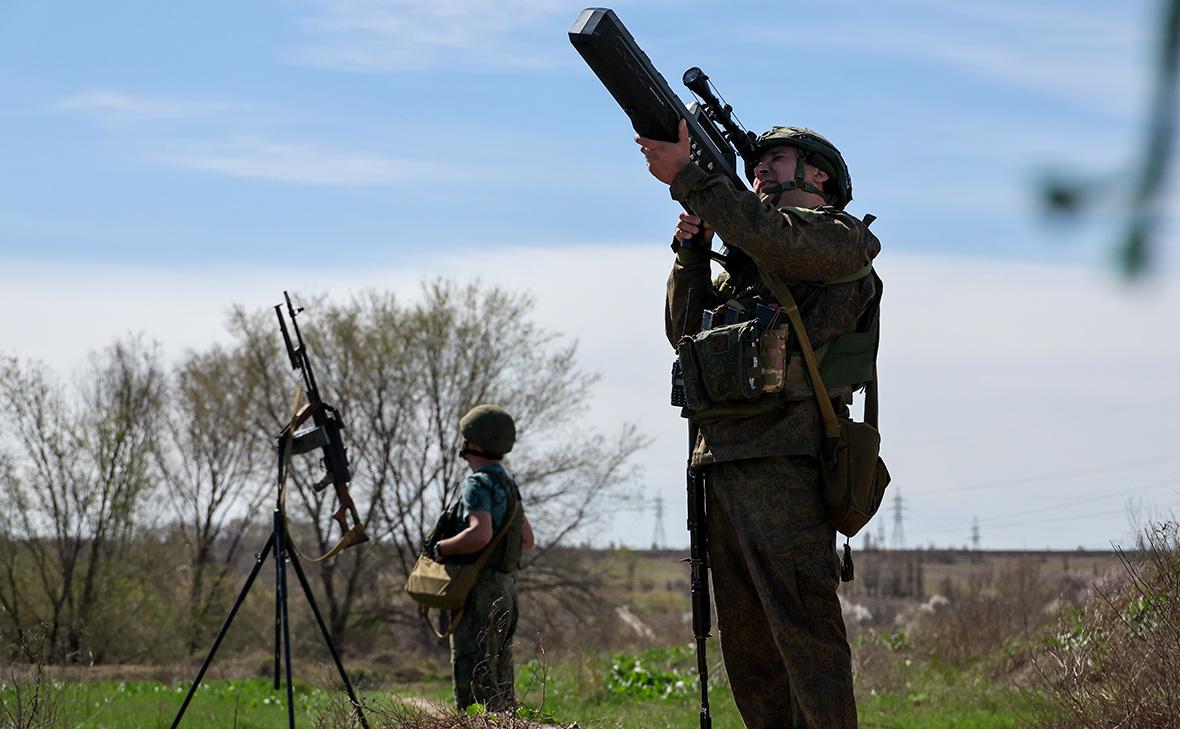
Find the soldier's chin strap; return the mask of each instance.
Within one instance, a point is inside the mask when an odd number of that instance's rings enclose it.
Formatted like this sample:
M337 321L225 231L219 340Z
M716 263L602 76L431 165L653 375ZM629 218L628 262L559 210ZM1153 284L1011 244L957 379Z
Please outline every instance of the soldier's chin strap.
M489 453L471 447L465 439L457 452L458 457L462 458L467 456L472 455L495 461L502 460L503 456Z
M780 205L782 197L789 190L798 189L819 195L827 203L827 195L820 189L805 180L806 155L802 149L796 148L797 156L795 175L793 180L786 182L778 182L762 189L762 193L768 195L776 195L772 204L776 207Z

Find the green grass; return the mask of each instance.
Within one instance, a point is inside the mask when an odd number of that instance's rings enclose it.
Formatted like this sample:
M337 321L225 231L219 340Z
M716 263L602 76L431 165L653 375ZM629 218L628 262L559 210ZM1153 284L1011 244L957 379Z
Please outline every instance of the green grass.
M612 666L630 666L629 660L599 656L574 660L546 669L534 661L519 667L517 687L525 706L538 709L538 718L566 725L575 721L584 729L680 729L697 725L699 694L694 682L676 690L661 689L658 697L620 682L608 680ZM1011 688L1000 687L968 670L922 668L909 674L904 690L861 697L858 707L862 726L868 729L1004 729L1027 725L1034 708L1026 697ZM49 684L60 710L60 719L54 726L72 729L140 729L144 727L169 727L188 689L187 683L97 681ZM287 726L285 690L275 691L269 678L203 681L180 726L190 729L279 729ZM315 728L325 714L339 715L346 695L338 689L313 687L296 682L296 726ZM363 694L363 699L378 706L403 696L419 696L446 707L451 703L449 683L437 682ZM712 722L715 729L741 729L743 725L723 676L717 675L710 690ZM665 649L636 655L654 675L691 659L691 650ZM12 702L13 687L0 687L0 700ZM369 713L374 729L381 725L378 711Z
M1029 696L1012 687L985 677L970 669L923 667L911 675L902 690L860 697L858 704L859 724L866 729L1006 729L1030 725L1039 708Z
M102 681L69 683L53 682L48 686L59 712L56 726L73 729L142 729L146 727L170 727L190 684L169 684L157 682L134 682ZM224 729L231 726L240 729L277 729L287 726L286 690L275 691L269 679L253 678L242 680L203 682L186 711L181 727L192 729ZM336 692L295 683L296 725L314 726L316 717L326 708ZM12 687L6 687L0 697L7 702L13 701Z

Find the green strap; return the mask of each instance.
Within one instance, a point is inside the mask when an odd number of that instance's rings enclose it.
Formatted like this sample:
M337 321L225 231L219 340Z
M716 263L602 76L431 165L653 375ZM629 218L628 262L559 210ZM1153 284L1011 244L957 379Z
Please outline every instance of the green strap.
M829 441L840 437L840 428L830 399L820 373L818 363L796 302L788 286L782 278L776 275L760 271L763 280L779 300L781 307L785 310L797 339L806 364L811 383L824 424L825 434ZM866 384L864 414L865 422L877 429L879 413L877 371L874 363L872 379ZM871 265L867 268L871 273Z
M795 285L828 286L854 282L867 277L873 273L873 266L871 263L851 274L828 280L817 282L812 281L779 279L784 285Z
M779 300L781 308L785 310L797 339L807 367L812 386L823 421L826 436L829 441L840 438L840 427L819 371L818 364L808 336L797 304L789 288L780 276L760 271L763 280Z
M873 266L871 263L852 274L822 282L823 286L848 283L862 279L870 275L873 271Z

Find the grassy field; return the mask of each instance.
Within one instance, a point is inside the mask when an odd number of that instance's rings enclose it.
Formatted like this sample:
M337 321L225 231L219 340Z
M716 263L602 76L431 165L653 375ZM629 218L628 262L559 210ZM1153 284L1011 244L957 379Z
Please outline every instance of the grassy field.
M1107 571L1113 560L1109 554L974 554L959 552L858 553L858 581L841 587L846 598L871 607L872 618L851 623L861 726L885 729L1005 728L1031 725L1040 708L1028 693L1017 690L1013 674L1028 646L1042 639L1035 633L1020 638L998 615L1043 615L1045 595L1024 606L1031 585L1055 583L1068 573L1084 579ZM641 626L619 622L604 641L577 646L577 639L533 648L518 632L518 694L526 707L553 724L591 729L680 729L697 724L698 702L688 609L687 570L675 552L635 552L620 550L599 556L609 583L607 604L625 609ZM117 729L170 726L188 688L186 669L158 666L120 667L58 668L42 684L42 717L47 708L56 710L52 723L19 722L0 714L0 729L54 727ZM269 667L269 654L239 659L227 672L203 684L187 712L181 727L263 729L287 727L286 690L275 691L268 677L245 678ZM393 729L407 724L391 718L407 705L445 711L451 702L445 662L427 661L412 679L392 673L391 664L375 655L348 662L375 729ZM334 673L313 659L298 666L295 706L297 726L321 729L351 729L344 692L333 686ZM710 648L712 717L716 729L742 728L714 645ZM18 688L11 679L0 685L0 701L7 711L31 698L28 674ZM937 616L917 609L931 594L951 593L953 610ZM902 594L884 592L890 584Z
M699 693L685 664L692 651L675 648L575 661L544 669L535 661L520 667L518 685L525 706L546 721L562 725L576 723L584 729L678 729L696 725ZM861 697L859 708L862 726L895 729L933 729L938 727L1003 728L1023 726L1032 707L1027 697L967 672L922 669L908 676L906 689ZM50 705L56 708L56 720L46 726L75 729L135 729L170 726L189 684L148 681L50 682L43 687ZM269 678L232 679L203 682L180 726L192 729L279 729L287 726L285 690L275 691ZM416 706L448 707L450 687L441 681L389 689L372 689L362 693L373 729L400 726L388 718L412 696ZM314 687L296 682L296 725L345 728L347 711L344 692L331 687ZM710 694L713 724L718 729L739 729L743 726L720 672ZM0 689L0 699L11 708L16 690L9 684ZM0 716L0 726L16 726ZM633 670L637 663L647 669ZM620 665L627 675L620 677Z

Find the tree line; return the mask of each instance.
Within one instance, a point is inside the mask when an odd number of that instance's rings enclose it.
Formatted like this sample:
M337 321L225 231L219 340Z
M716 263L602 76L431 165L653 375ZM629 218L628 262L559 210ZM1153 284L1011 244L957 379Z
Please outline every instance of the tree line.
M203 653L269 530L277 495L275 437L289 418L298 375L291 370L272 311L236 307L226 318L230 342L188 352L166 364L157 346L141 336L126 337L95 354L69 384L40 364L9 355L0 360L0 390L8 415L0 420L0 634L8 658L66 663L176 660ZM625 423L613 435L588 431L582 423L597 377L578 366L575 344L533 322L530 296L479 283L426 282L414 302L374 289L340 302L319 295L303 300L308 313L300 319L325 399L342 411L353 476L351 490L371 541L320 564L305 563L335 642L360 645L374 629L405 628L421 633L417 610L400 591L427 534L467 473L457 456L459 416L476 403L497 402L515 415L519 444L506 462L520 484L539 545L527 554L520 589L539 616L578 611L600 586L593 571L560 554L627 498L635 474L634 457L647 440ZM303 554L322 554L335 542L335 491L312 488L323 472L317 457L297 457L288 472L285 508L294 542Z

